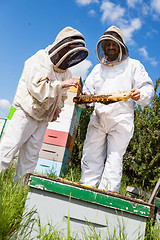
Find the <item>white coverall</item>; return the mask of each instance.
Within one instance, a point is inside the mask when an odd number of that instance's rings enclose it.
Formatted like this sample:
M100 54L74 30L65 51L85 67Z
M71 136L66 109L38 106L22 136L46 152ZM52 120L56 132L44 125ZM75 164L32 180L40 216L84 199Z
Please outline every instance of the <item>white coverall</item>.
M70 27L66 27L58 34L53 44L48 46L46 49L39 51L25 62L23 72L19 82L13 104L16 110L12 118L5 134L0 144L0 171L7 169L12 159L19 149L19 153L17 167L15 175L15 179L24 176L28 171L33 172L36 166L39 156L39 152L43 142L43 138L49 121L53 121L64 106L64 102L67 97L67 91L68 87L78 85L71 79L72 75L68 68L84 60L88 55L88 51L85 47L85 43L83 35L77 30ZM64 83L63 88L61 82L69 79L69 83Z
M122 164L123 157L134 131L134 101L131 99L127 100L129 101L113 103L106 105L99 103L95 103L95 109L91 116L83 149L83 154L81 164L82 171L81 176L80 183L86 185L93 187L97 187L100 189L108 190L117 192L119 191L122 175L123 162ZM86 80L83 91L89 94L101 94L126 91L127 92L134 88L140 90L140 99L136 102L142 106L148 105L151 101L154 95L154 89L152 81L145 70L142 64L137 60L132 59L128 57L127 59L118 65L115 65L111 67L106 67L100 64L96 65Z
M24 176L27 171L33 172L36 166L39 156L39 152L43 142L43 138L49 121L52 121L55 111L56 110L61 111L61 109L64 105L64 100L67 98L66 93L67 89L62 89L61 85L61 81L71 78L71 73L69 69L63 73L58 73L53 70L52 62L51 62L47 53L45 50L40 50L34 55L26 61L24 67L22 75L20 79L14 100L13 105L16 109L4 136L0 144L0 171L7 169L12 159L18 150L20 149L19 153L15 179L19 176Z

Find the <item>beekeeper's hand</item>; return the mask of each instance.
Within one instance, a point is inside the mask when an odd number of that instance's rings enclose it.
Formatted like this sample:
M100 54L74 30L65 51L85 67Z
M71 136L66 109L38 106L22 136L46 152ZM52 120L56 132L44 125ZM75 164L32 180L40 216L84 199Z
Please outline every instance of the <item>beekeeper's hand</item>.
M62 89L63 88L65 88L73 86L77 88L79 86L81 89L81 84L80 84L75 80L72 78L69 79L61 82Z
M133 89L131 90L132 94L132 97L131 97L134 101L138 101L140 98L140 91L137 89Z
M59 111L57 109L54 114L53 118L51 122L56 121L59 116Z

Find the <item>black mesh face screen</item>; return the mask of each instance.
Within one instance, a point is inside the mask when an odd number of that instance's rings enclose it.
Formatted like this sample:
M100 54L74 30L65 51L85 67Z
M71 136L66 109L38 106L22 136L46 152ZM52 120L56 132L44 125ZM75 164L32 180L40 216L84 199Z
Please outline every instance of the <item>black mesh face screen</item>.
M99 59L102 59L105 55L105 42L107 41L101 41L98 45L97 47L98 51L98 55Z
M118 39L123 43L124 43L122 39L118 33L112 31L108 31L103 34L105 35L110 35L114 36Z
M63 56L70 51L78 47L84 47L85 45L85 44L81 42L76 42L78 43L71 43L64 47L54 55L52 56L54 57L51 57L52 62L56 65Z
M78 50L80 51L77 51L73 53L72 53L63 61L59 67L59 68L64 70L77 64L84 60L88 55L88 52L87 52L83 50Z
M108 40L110 41L111 39L104 39L100 41L99 41L97 45L97 52L98 58L100 62L103 61L105 60L103 59L105 59L107 55L106 50L107 42ZM119 44L119 47L121 47L122 53L122 60L126 59L128 56L128 49L125 45Z
M70 43L75 40L84 40L84 38L79 36L71 36L73 37L69 37L64 39L55 45L49 52L49 54L50 54L59 47L68 42L70 42Z

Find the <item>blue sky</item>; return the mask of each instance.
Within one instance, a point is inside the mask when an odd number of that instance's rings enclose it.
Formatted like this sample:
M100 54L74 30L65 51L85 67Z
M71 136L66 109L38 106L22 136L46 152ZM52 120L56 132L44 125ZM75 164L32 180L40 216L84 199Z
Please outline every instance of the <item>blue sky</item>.
M123 0L119 1L107 0L23 0L0 0L0 55L0 117L7 117L11 105L14 97L20 76L23 69L24 62L37 51L46 47L53 42L57 34L66 26L70 26L80 31L84 36L86 41L86 45L90 52L88 58L83 62L72 69L73 75L81 76L84 80L98 61L95 52L97 41L107 28L113 25L120 27L124 36L126 44L129 49L129 53L130 57L140 60L145 67L154 84L156 80L160 77L160 49L159 45L160 41L160 0L154 0L150 1L146 0Z

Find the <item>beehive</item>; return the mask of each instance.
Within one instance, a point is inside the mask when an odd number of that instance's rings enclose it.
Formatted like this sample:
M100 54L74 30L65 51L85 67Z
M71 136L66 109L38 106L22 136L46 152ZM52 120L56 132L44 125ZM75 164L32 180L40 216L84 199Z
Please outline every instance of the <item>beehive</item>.
M50 223L55 226L57 230L62 231L67 235L68 217L69 217L71 236L78 234L79 239L85 239L83 234L84 232L91 237L93 237L94 233L103 237L99 239L105 239L110 236L114 236L118 239L122 239L125 235L125 239L130 240L144 239L146 225L147 219L154 217L155 206L137 199L133 199L114 192L108 192L74 183L61 179L52 179L47 177L30 174L26 175L26 184L30 187L26 203L26 212L34 207L40 218L40 223L44 226ZM36 229L31 233L36 234Z
M72 151L76 135L78 125L81 112L81 108L77 104L73 102L73 98L79 94L80 88L70 87L67 92L67 98L64 104L64 107L61 112L60 116L57 120L53 122L49 122L44 138L42 147L40 151L39 158L35 171L35 172L44 174L53 173L59 177L60 173L64 173L67 171L67 167L70 161ZM73 78L81 84L81 79L77 77Z

